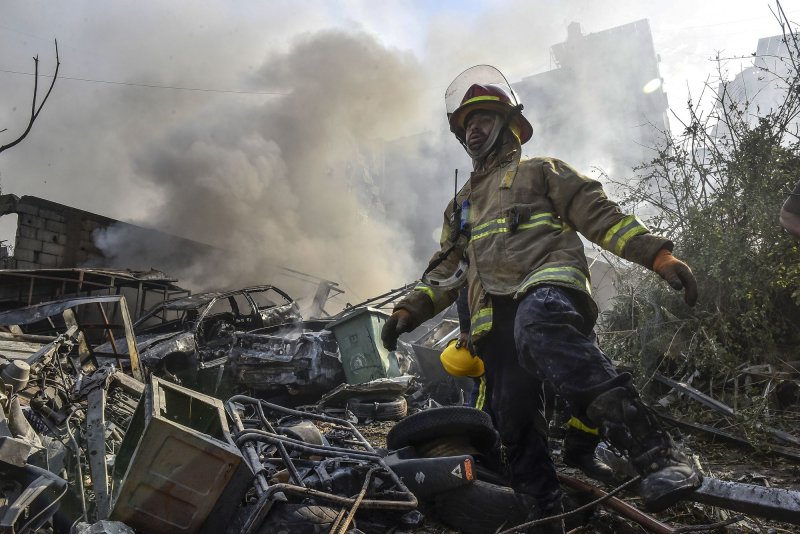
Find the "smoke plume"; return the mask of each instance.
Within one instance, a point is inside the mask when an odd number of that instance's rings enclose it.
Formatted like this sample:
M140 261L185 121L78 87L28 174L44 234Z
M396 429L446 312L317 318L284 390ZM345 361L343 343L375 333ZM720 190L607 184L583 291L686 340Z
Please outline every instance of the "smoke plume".
M218 107L193 117L144 147L134 156L134 166L144 188L156 192L159 200L144 218L146 225L211 245L228 253L224 262L197 258L188 272L174 273L195 287L213 288L269 282L263 278L277 265L291 267L356 288L359 294L367 296L414 278L412 258L400 251L410 248L410 232L387 217L370 172L368 144L402 130L405 122L417 112L416 104L422 85L414 57L382 46L368 34L325 31L304 37L285 53L274 54L266 60L253 81L260 90L286 92L257 107L237 106L220 113ZM128 246L122 234L118 240L103 239L108 255Z

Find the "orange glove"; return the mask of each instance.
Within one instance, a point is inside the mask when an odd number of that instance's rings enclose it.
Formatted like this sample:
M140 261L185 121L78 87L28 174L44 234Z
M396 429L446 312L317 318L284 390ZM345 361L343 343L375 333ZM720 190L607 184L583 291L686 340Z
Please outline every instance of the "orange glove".
M694 306L696 302L698 294L696 281L692 272L688 265L674 257L669 250L661 249L657 254L654 260L652 269L671 285L672 288L679 291L684 288L684 299L687 305Z
M386 349L391 351L396 350L398 335L412 330L411 313L405 309L399 309L394 311L384 324L381 331L381 338L383 345Z

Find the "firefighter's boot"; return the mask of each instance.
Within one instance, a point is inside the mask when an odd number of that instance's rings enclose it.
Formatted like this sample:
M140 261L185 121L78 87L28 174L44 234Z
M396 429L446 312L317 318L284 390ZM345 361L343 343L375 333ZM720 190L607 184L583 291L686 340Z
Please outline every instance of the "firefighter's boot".
M567 425L564 441L564 452L563 459L565 464L578 469L591 478L606 483L613 483L615 478L613 470L606 464L597 458L595 450L601 438L595 429L594 433L589 429L579 428L574 425L571 418Z
M592 420L601 423L601 433L614 447L626 451L633 466L642 477L639 492L647 509L655 512L663 510L680 500L693 491L701 484L702 478L685 454L679 450L670 437L661 427L655 417L642 402L632 387L616 387L597 396L587 408L587 414Z

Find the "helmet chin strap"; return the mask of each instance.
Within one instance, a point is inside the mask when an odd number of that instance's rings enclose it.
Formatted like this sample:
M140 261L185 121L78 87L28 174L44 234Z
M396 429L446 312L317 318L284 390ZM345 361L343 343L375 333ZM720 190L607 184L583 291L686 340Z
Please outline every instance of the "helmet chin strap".
M476 150L471 150L465 140L460 142L473 160L479 160L485 158L494 147L498 139L500 133L504 128L508 126L515 115L521 113L523 106L522 104L516 104L504 119L499 114L496 118L492 131L483 144Z
M470 157L475 160L480 160L487 156L494 146L498 138L500 133L507 123L500 115L497 115L495 119L493 128L489 135L481 146L476 150L471 150L466 142L462 143Z

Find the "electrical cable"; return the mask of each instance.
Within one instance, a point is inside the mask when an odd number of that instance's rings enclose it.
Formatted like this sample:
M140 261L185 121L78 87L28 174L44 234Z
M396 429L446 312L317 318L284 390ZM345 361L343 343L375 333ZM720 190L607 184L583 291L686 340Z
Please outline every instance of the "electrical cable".
M112 85L130 86L137 87L174 90L215 93L230 94L261 95L275 96L292 94L287 92L249 91L218 89L190 87L162 85L133 82L126 82L84 78L64 76L62 75L57 79ZM0 72L10 74L18 75L35 76L35 74L26 72L3 69L0 69ZM52 78L52 75L39 74L40 77L47 78Z
M522 531L527 528L563 519L576 514L593 507L609 499L624 489L637 482L642 478L640 474L636 476L599 498L575 509L561 514L550 516L527 522L499 532L498 534L510 534Z

